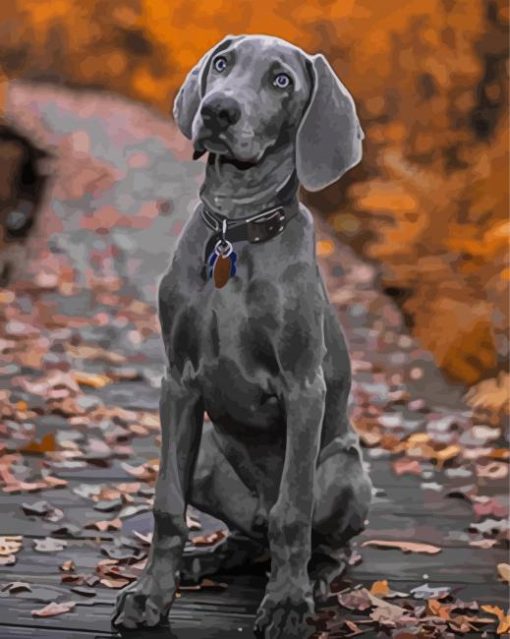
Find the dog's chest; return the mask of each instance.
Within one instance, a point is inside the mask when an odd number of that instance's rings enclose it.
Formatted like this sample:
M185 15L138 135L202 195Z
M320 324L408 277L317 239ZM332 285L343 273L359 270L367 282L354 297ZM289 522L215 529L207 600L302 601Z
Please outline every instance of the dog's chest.
M270 398L274 392L274 382L278 372L278 358L276 346L281 319L280 296L277 286L264 274L250 267L249 260L240 253L239 267L236 276L229 279L225 286L219 289L210 280L186 292L181 281L169 305L170 321L169 359L183 377L199 384L210 416L225 416L233 420L242 419L245 423L251 421L269 425L276 415L274 403Z

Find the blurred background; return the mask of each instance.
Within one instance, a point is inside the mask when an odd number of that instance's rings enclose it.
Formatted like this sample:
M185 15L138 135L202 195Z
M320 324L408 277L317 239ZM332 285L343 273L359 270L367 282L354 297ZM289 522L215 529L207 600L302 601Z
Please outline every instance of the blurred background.
M171 103L187 72L208 48L227 33L266 33L286 38L311 53L324 52L354 97L365 133L365 154L362 163L324 193L303 196L309 205L329 222L338 236L376 269L380 287L400 306L410 330L449 378L472 387L472 401L498 408L506 403L508 383L508 211L508 5L502 0L258 0L219 1L108 0L13 0L0 6L0 50L2 118L0 132L0 261L3 286L22 276L32 255L39 252L37 275L40 284L49 287L57 276L61 288L71 277L59 260L66 232L83 276L115 279L118 268L147 269L148 279L162 271L160 262L151 266L150 251L122 263L132 229L158 228L159 220L172 215L171 236L177 235L187 214L187 203L200 180L201 166L188 164L192 185L179 174L181 164L167 160L168 149L178 159L190 158L189 148L170 122ZM85 254L78 229L93 229L100 239L124 226L126 233L113 245L97 244ZM152 233L153 252L168 253L169 238ZM331 249L326 242L318 248L325 254Z

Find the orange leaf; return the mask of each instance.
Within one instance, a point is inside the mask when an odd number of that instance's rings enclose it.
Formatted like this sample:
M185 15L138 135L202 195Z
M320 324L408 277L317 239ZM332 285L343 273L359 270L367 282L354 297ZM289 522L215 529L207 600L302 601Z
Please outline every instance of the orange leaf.
M381 581L376 581L371 585L370 591L374 596L383 597L387 596L390 592L389 584L387 580L379 580Z
M370 546L374 546L384 548L395 548L400 550L405 553L410 553L437 554L441 552L442 548L428 544L414 542L379 540L370 540L363 543L361 547Z
M47 452L52 452L57 450L55 434L51 433L45 434L40 441L34 440L21 449L21 452L32 454L43 454Z
M105 375L88 373L81 371L73 371L72 375L77 383L81 385L91 387L95 389L99 389L104 387L112 382L111 378Z

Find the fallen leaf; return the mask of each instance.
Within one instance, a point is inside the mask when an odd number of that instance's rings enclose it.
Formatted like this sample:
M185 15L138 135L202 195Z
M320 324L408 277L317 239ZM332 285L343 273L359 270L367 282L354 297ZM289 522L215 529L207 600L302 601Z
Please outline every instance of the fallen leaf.
M7 566L14 565L16 562L16 556L12 554L10 555L0 556L0 566Z
M110 377L101 374L87 373L83 371L73 371L72 375L74 379L79 385L86 386L96 389L102 388L112 383L112 381Z
M190 541L196 546L207 546L212 545L219 541L223 539L227 536L227 532L223 530L219 530L206 535L201 535L193 537Z
M128 518L133 516L142 512L147 512L151 508L149 504L140 504L136 505L129 505L125 507L118 513L118 517L122 519Z
M10 593L27 592L25 591L31 592L32 590L30 584L23 582L19 581L15 581L7 584L2 588L2 591L7 591Z
M118 498L107 500L101 500L94 504L94 509L106 513L121 508L122 504L122 499Z
M496 499L482 496L473 498L473 509L475 514L480 518L491 516L498 518L506 517L508 513L508 507Z
M384 624L390 622L392 623L397 622L401 622L405 619L411 619L408 611L401 607L383 600L373 595L369 591L368 596L371 603L375 608L370 614L370 618L379 623Z
M493 546L497 544L497 540L495 539L482 539L480 540L476 540L468 542L470 546L477 547L484 549L489 549L493 547Z
M125 579L100 578L100 583L109 588L114 589L119 589L124 587L130 583L129 580Z
M373 540L362 542L361 547L374 546L384 548L395 548L400 550L405 553L412 553L435 554L441 553L442 549L433 545L422 543L402 541Z
M397 460L392 463L393 471L399 476L405 474L411 474L419 476L422 474L423 468L418 460L406 458L402 458Z
M126 357L120 354L106 350L100 347L85 345L79 345L75 346L70 344L66 346L67 352L73 357L79 359L92 359L102 360L112 364L122 364L126 362Z
M84 527L88 529L95 528L101 532L105 532L114 530L118 530L122 527L122 523L119 518L115 518L110 520L103 520L90 523Z
M60 570L64 572L70 572L75 570L76 566L73 560L65 560L59 567Z
M41 539L34 539L34 547L37 552L58 552L62 550L67 546L67 541L59 540L49 537Z
M507 582L505 583L510 583L510 565L505 563L501 563L497 565L497 569L499 576L501 580Z
M67 486L68 485L68 481L64 479L59 478L48 475L46 475L43 479L44 483L48 486L47 487L55 489L59 488L63 488Z
M435 616L446 621L450 620L450 614L453 608L453 605L447 605L440 603L436 598L430 598L427 602L426 610L429 615Z
M153 537L153 533L149 532L145 534L139 533L137 530L133 531L133 535L139 539L146 545L150 545L152 542Z
M451 592L451 588L447 586L437 587L431 587L426 583L415 588L410 591L410 594L416 599L430 599L437 600L442 599L448 596Z
M510 615L504 613L502 609L497 606L489 605L482 605L481 609L489 614L496 616L499 622L496 632L499 634L503 634L510 631Z
M496 480L499 479L503 479L507 477L509 472L509 467L507 463L494 461L486 465L476 465L476 473L478 477L483 478Z
M71 587L71 591L83 596L90 597L95 597L97 593L96 592L93 588L88 587L84 586L73 586L75 587Z
M375 596L384 597L388 595L390 591L389 585L387 580L380 580L382 581L377 581L373 583L370 589L370 593Z
M435 458L438 463L438 468L442 467L446 461L456 458L462 450L460 446L456 445L451 445L441 450L435 452Z
M386 599L390 598L405 597L409 597L408 593L396 591L394 591L390 588L387 580L381 580L373 583L370 589L370 594Z
M28 454L43 454L49 452L56 451L57 449L56 439L54 433L48 433L42 437L40 441L36 440L32 440L31 442L21 449L21 452Z
M30 504L28 503L22 503L21 507L25 514L30 515L36 515L41 516L46 514L54 508L46 501L38 501Z
M213 590L217 590L221 591L226 589L229 586L225 583L221 582L217 582L211 579L205 578L199 584L195 585L179 586L179 590L184 591L197 591L206 589Z
M21 549L23 537L19 535L13 535L9 536L0 536L0 556L8 556L17 553Z
M40 609L32 610L31 612L32 616L37 617L50 617L60 615L70 611L76 606L75 602L70 601L60 603L52 602Z
M339 593L337 596L340 605L348 609L362 612L372 607L372 603L370 599L370 592L365 588L360 588L362 589L353 590L346 592Z

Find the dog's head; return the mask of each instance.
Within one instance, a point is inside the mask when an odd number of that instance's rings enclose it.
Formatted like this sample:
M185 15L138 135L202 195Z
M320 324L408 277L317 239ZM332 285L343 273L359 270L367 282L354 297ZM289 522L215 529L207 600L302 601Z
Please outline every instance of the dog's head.
M228 162L239 170L246 170L264 161L264 157L284 145L295 146L295 164L299 180L309 191L317 191L332 183L361 160L363 135L352 98L322 54L311 56L289 43L270 36L228 36L203 56L188 75L175 100L174 117L182 133L193 142L196 157L207 151L220 155L223 162Z

